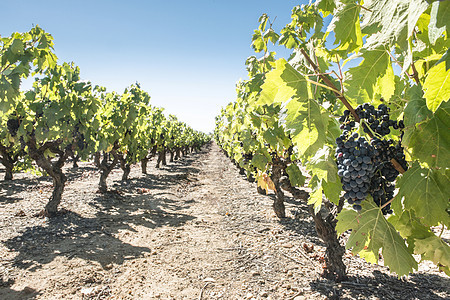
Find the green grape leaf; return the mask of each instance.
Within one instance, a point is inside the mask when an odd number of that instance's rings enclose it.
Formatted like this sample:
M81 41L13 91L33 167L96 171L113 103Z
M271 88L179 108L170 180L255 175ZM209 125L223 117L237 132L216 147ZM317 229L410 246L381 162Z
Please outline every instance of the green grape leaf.
M392 224L387 221L383 215L381 209L368 197L362 204L362 211L358 213L352 210L345 209L337 216L338 222L336 228L338 235L351 228L352 232L345 248L352 248L353 253L365 252L378 253L381 247L384 260L384 264L388 266L393 272L396 272L399 277L408 274L418 267L418 265L404 241ZM376 255L371 255L371 257L376 259Z
M256 52L258 53L266 49L266 44L263 39L260 31L256 30L254 30L254 34L252 38L252 46L255 51Z
M378 77L378 79L374 88L374 93L377 95L381 96L385 101L389 101L391 98L395 93L396 84L395 79L394 71L393 70L392 65L388 65L386 72L383 76Z
M379 47L373 50L363 49L361 57L364 59L359 66L351 68L346 72L344 84L346 91L346 96L351 100L352 104L360 104L370 102L372 101L378 80L381 78L382 82L390 81L385 88L383 86L383 93L390 95L392 95L395 88L395 82L393 77L393 73L387 72L392 69L390 58L388 51L383 47Z
M300 187L304 185L306 177L305 179L305 177L302 173L300 169L297 164L293 163L286 168L287 175L288 174L291 185L295 187Z
M450 25L450 17L449 19L450 11L450 2L448 1L440 1L439 4L439 8L436 17L436 23L437 27L443 27L445 26L447 31L449 31Z
M408 8L407 20L408 28L408 37L412 36L414 30L417 23L417 22L424 11L428 8L429 4L426 0L415 0L411 1L411 0L410 1Z
M254 166L260 170L263 171L265 170L268 163L269 162L266 156L260 153L256 153L253 157L251 162L253 166Z
M450 261L450 246L437 236L434 235L424 239L420 239L415 241L415 254L421 254L423 259L431 261L437 265L441 264L445 267L443 269L447 275L450 275L450 269L449 271Z
M321 186L327 198L334 203L337 204L339 203L339 197L342 190L342 185L338 176L337 172L338 170L336 162L333 154L334 152L332 148L328 146L324 146L323 148L319 149L313 157L309 159L309 164L308 162L307 169L314 175L310 182L312 186L316 185ZM313 182L317 180L317 183Z
M322 112L321 107L315 100L309 99L303 101L298 98L293 98L286 106L286 130L290 131L293 144L297 147L300 156L307 158L312 156L325 144L329 115Z
M423 225L412 210L403 210L402 208L394 210L401 213L390 216L388 220L399 232L403 237L408 239L408 245L413 248L415 239L424 239L434 235L431 231L430 228ZM395 202L399 199L395 199L394 202Z
M440 223L450 225L450 218L446 210L450 208L448 200L450 193L449 179L447 174L443 174L439 171L423 168L416 162L397 180L396 186L400 189L394 200L400 202L403 198L403 204L406 210L414 210L418 218L420 218L425 225L430 226L438 225ZM397 214L401 213L393 206Z
M424 97L426 98L426 103L428 108L434 113L443 101L447 102L450 98L450 69L446 69L446 62L441 62L432 67L428 72L423 87L425 91Z
M426 101L423 97L423 93L422 89L418 86L413 86L410 90L410 98L404 111L404 121L406 126L412 126L423 121L427 120L433 116L432 112L427 108Z
M338 49L341 49L351 51L361 47L363 43L362 38L359 15L360 15L361 6L354 2L344 2L346 3L339 2L334 14L333 18L330 23L327 29L327 32L334 32L335 36L334 44L339 45Z
M412 159L417 159L428 164L432 168L447 168L450 164L450 131L447 129L450 128L450 102L443 102L436 111L433 117L413 127L409 127L405 129L405 133L403 143L408 149L412 156Z
M284 59L278 59L275 64L275 68L266 75L266 79L262 87L262 92L257 102L258 105L270 104L277 102L286 102L294 95L295 95L302 99L307 99L310 94L306 78L297 71Z
M450 8L449 4L443 4L443 2L442 2L437 1L432 3L432 6L430 14L430 19L428 27L428 36L431 44L434 45L436 44L436 40L440 37L441 37L445 30L445 26L439 27L437 25L438 20L439 8L443 5L447 5L447 8Z
M322 204L323 196L323 190L322 186L318 185L312 188L312 192L309 194L309 198L307 204L309 205L313 205L314 211L315 214L319 213ZM312 181L317 184L318 180L317 180Z
M366 39L367 46L374 47L381 45L390 45L394 42L399 42L401 47L405 47L408 36L410 36L420 16L428 8L428 3L423 0L365 0L364 5L365 9L361 9L362 21L361 27L363 34L373 34Z
M14 39L10 47L12 53L16 55L19 55L24 53L24 44L22 40L18 39Z
M334 1L332 0L319 0L315 2L315 4L319 10L323 13L323 17L326 17L333 12L336 7L336 5Z
M420 219L415 216L414 211L407 210L403 210L400 215L392 215L389 219L389 223L390 221L405 239L406 237L410 249L414 249L414 253L417 254L422 255L422 259L433 261L436 265L441 264L441 268L448 274L450 263L450 248L442 239L438 237L431 231L429 227L424 226L420 221Z
M263 132L262 135L265 141L267 141L269 144L273 149L277 149L278 147L279 142L277 137L277 133L274 129L270 128L269 128Z

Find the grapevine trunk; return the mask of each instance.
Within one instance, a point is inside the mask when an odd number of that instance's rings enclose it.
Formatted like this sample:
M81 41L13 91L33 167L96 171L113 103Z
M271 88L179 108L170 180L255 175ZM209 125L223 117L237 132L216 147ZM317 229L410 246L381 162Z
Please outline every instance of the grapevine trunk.
M36 140L32 136L27 144L30 157L35 160L36 164L45 171L48 175L52 177L53 183L53 190L52 195L44 210L44 214L50 217L55 216L57 212L57 208L61 201L62 196L66 180L66 177L62 171L62 168L69 155L70 144L63 150L60 149L60 141L48 142L39 148L36 147ZM53 162L43 154L48 148L54 153L60 155L57 161Z
M147 158L145 158L141 160L141 169L143 174L147 174L147 166L149 159Z
M342 258L345 253L345 248L340 243L335 228L336 224L336 220L333 214L329 211L323 212L324 210L328 210L324 205L321 211L316 214L311 206L310 211L313 217L318 235L324 242L326 246L325 265L323 276L326 278L339 282L347 279L346 271L346 267L343 262ZM322 216L326 214L326 218Z
M57 208L61 201L63 192L65 187L66 177L60 168L53 170L52 174L51 175L53 182L54 189L53 190L52 195L48 203L46 204L45 209L45 214L49 216L54 216L57 212Z
M9 160L4 158L1 162L4 165L5 169L5 175L4 179L5 181L12 180L13 178L13 171L14 163L10 161Z
M107 178L112 170L114 168L118 161L118 156L114 154L113 153L114 159L110 164L108 164L108 160L109 154L104 152L103 154L103 158L100 162L100 153L96 154L95 163L96 161L97 166L100 170L99 191L102 192L106 192L107 190L107 184L106 182ZM115 149L111 150L115 152Z
M282 165L278 164L279 163L274 162L272 169L272 174L271 178L274 184L276 191L275 190L276 196L274 200L273 207L273 208L276 215L280 218L285 218L286 214L285 215L284 194L281 188L280 179L282 175Z

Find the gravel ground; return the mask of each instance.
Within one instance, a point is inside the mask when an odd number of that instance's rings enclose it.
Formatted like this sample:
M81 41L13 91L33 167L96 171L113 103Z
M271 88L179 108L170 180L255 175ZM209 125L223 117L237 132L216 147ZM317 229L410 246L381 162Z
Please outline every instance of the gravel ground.
M321 278L324 248L315 231L314 224L305 204L287 196L287 218L280 220L273 214L271 206L273 195L264 196L256 193L256 185L245 180L214 143L204 147L202 152L188 155L180 160L158 169L149 164L148 175L141 174L139 166L133 166L129 182L121 182L121 170L115 169L108 180L110 192L103 195L97 192L99 173L91 162L83 162L78 169L65 168L69 180L64 191L60 215L51 219L38 216L52 192L51 179L23 173L17 174L12 182L0 182L0 299L296 299L450 299L450 279L427 261L421 264L419 272L401 279L391 275L386 267L369 264L347 252L344 259L348 269L349 280L338 284Z

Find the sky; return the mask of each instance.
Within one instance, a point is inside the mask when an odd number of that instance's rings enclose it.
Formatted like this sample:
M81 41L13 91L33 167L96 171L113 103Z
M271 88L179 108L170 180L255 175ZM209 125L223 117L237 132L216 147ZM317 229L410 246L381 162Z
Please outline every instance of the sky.
M73 62L80 67L82 79L89 80L92 84L106 87L108 91L123 92L126 87L136 82L151 95L151 104L165 108L166 114L173 114L196 130L211 132L214 127L214 118L223 106L235 99L235 83L241 78L246 79L245 58L255 54L251 47L251 38L258 25L258 17L266 12L272 20L276 17L274 28L277 32L289 22L292 7L309 1L242 0L238 1L198 0L183 1L175 0L138 0L119 1L113 0L70 1L56 0L17 0L11 1L1 0L0 36L9 36L14 32L25 32L38 25L54 37L55 52L60 62ZM288 56L289 51L281 51L278 57ZM23 82L23 88L30 88L30 82Z

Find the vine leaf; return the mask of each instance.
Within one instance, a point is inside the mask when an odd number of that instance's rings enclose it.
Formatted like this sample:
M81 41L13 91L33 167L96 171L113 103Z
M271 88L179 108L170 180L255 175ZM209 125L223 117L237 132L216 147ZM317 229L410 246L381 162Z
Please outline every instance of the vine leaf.
M338 169L335 161L333 153L332 148L328 146L324 146L323 148L319 149L313 157L309 161L308 166L308 170L313 174L314 174L310 181L310 185L313 189L320 186L328 199L337 205L339 202L339 197L342 190L342 186L337 173ZM320 201L320 204L322 199L322 195L318 196L318 194L316 199L313 194L311 197L311 201ZM312 203L316 203L318 202L310 202Z
M399 215L393 215L388 219L395 227L399 231L402 236L406 238L410 248L414 248L414 253L422 256L422 260L431 260L437 265L441 265L440 268L448 275L450 274L449 270L450 262L450 248L442 239L438 237L431 231L429 227L424 226L420 221L420 219L415 216L414 211L405 210Z
M363 34L373 34L367 38L366 44L375 47L379 45L391 44L397 41L402 47L406 46L407 37L410 36L420 16L428 8L428 3L423 0L365 0L364 5L365 9L361 10L362 20L361 27Z
M439 20L440 15L439 14L441 10L441 13L445 5L446 5L448 10L450 7L448 3L444 4L445 3L437 1L432 3L432 6L430 14L430 21L428 27L428 35L431 45L435 45L437 39L442 36L446 28L446 26L444 26L438 27L437 23ZM446 13L450 13L450 11ZM447 27L448 29L448 24Z
M368 197L362 204L362 209L361 213L351 210L345 209L337 216L338 222L336 228L338 235L349 229L353 230L346 245L346 248L352 248L352 252L356 254L362 252L365 257L371 257L377 259L377 254L381 247L384 260L384 264L399 276L408 274L418 267L418 265L404 241L392 224L385 219L380 208ZM372 255L368 255L371 251Z
M313 156L324 144L326 140L328 121L329 116L321 111L321 107L315 100L309 99L302 101L298 98L293 98L286 106L286 129L291 132L292 141L299 151L299 155L305 158Z
M363 43L360 25L360 21L359 17L361 8L358 4L354 2L350 2L344 3L340 2L338 6L334 12L334 15L327 29L328 32L334 32L335 36L335 40L334 44L339 45L338 49L352 51L361 47Z
M263 173L257 175L257 185L263 189L265 190L267 196L269 190L276 191L275 185L274 184L270 177L265 173Z
M260 153L256 153L253 157L251 163L260 170L265 170L268 162L269 162L265 155L264 155Z
M305 181L305 177L302 173L300 169L297 164L293 163L286 168L286 171L289 177L290 183L295 187L300 187L304 185Z
M450 128L450 102L443 102L437 110L432 118L416 125L416 126L406 128L403 142L408 148L412 156L412 159L417 159L428 164L432 168L447 168L450 164L450 131L447 129Z
M439 7L436 18L437 20L436 25L438 26L436 27L441 27L445 26L447 31L450 29L450 18L448 17L450 13L450 2L448 1L440 1L439 3Z
M275 64L275 68L266 75L266 79L262 87L262 92L260 97L257 102L258 105L271 104L274 102L286 102L294 95L301 99L307 99L310 94L310 91L308 87L308 83L303 75L302 75L297 71L284 59L278 59Z
M427 107L434 113L443 101L448 101L450 97L450 69L446 70L446 62L441 62L432 67L428 72L428 74L423 86L425 92L424 96L426 100Z
M427 107L425 99L423 97L423 93L422 89L418 86L412 86L409 93L410 98L404 111L404 121L406 126L411 126L426 120L432 117L433 115L432 113Z
M433 261L437 265L442 265L441 270L443 270L446 274L450 276L450 272L449 268L450 264L450 247L441 239L434 235L424 239L420 240L416 240L415 245L415 252L422 255L423 259Z
M374 95L379 78L381 78L382 83L387 85L383 87L383 93L392 96L395 90L394 72L387 72L392 68L389 54L384 47L379 47L376 49L371 50L363 49L361 57L365 59L356 67L350 68L346 74L344 85L347 97L352 100L352 104L359 104L371 102Z
M440 223L450 226L450 218L446 210L449 209L448 195L450 195L449 179L447 174L443 174L439 171L420 167L419 163L415 162L412 167L407 170L397 181L397 185L399 191L395 198L396 203L403 203L404 208L408 210L415 210L416 216L420 218L425 225L430 226L434 226ZM399 214L402 210L399 206L393 205L393 209Z

